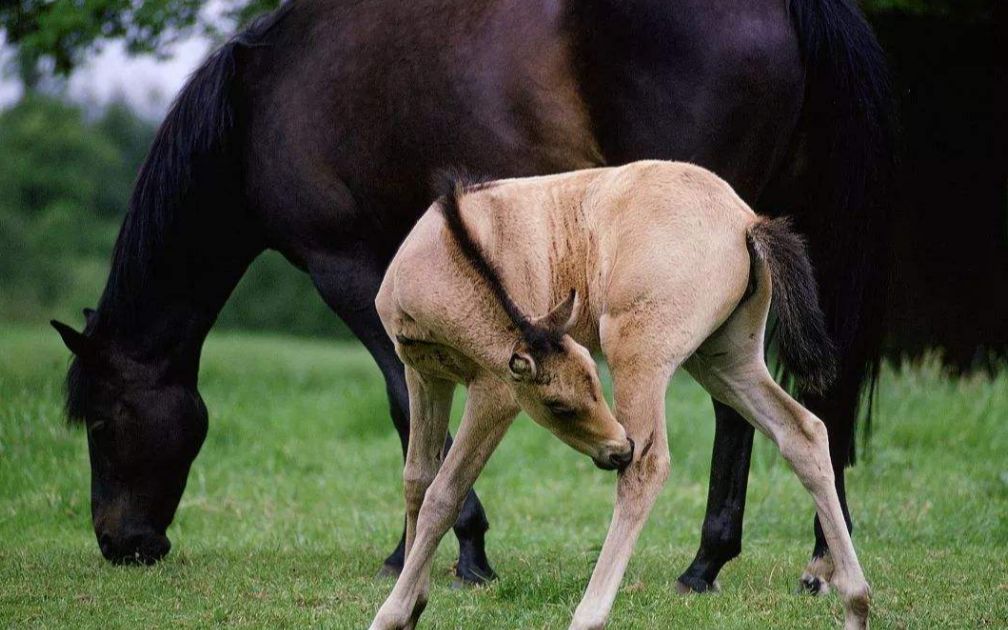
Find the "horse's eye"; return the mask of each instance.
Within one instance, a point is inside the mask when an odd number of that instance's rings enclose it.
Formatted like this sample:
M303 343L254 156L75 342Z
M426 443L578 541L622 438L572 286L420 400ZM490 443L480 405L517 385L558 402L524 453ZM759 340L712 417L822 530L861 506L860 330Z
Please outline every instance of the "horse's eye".
M572 420L576 417L577 412L566 405L559 402L552 401L545 404L546 405L551 414L558 419L566 421Z

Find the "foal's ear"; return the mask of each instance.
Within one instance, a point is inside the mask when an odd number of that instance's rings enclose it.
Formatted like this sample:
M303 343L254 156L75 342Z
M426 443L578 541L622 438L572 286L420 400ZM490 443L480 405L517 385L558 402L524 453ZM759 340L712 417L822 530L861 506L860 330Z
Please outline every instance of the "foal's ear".
M537 367L534 359L528 351L524 343L517 344L509 361L509 369L512 377L515 381L524 382L534 380L536 376Z
M51 324L60 335L67 348L75 355L79 357L88 357L92 356L94 347L91 341L88 337L65 324L56 320L51 320Z
M556 306L547 314L537 319L535 323L545 328L565 335L573 326L576 322L580 314L581 302L578 297L576 290L572 289L565 300Z

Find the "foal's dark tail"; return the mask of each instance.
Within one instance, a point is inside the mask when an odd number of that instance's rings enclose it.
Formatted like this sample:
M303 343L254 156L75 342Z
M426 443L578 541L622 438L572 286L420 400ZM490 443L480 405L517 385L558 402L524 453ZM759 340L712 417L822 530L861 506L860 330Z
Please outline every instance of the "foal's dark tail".
M765 264L768 269L772 286L772 306L777 316L780 360L806 390L821 393L828 389L836 379L837 373L836 349L827 332L823 313L819 306L818 290L804 240L791 229L790 219L786 218L761 219L747 230L747 243L753 265Z

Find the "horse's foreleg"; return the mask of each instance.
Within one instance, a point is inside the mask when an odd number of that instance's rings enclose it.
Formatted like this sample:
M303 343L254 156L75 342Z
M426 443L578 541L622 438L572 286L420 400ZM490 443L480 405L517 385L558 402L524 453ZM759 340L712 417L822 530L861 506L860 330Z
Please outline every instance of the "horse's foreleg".
M752 426L734 410L714 399L716 424L706 511L702 528L700 547L692 563L679 578L676 588L682 593L715 591L719 588L716 579L722 567L741 552L744 510L754 431Z
M607 619L634 546L669 472L669 456L664 411L664 396L669 376L668 370L651 370L648 374L622 368L617 362L612 367L615 391L615 404L616 416L636 445L633 461L627 468L620 472L617 484L617 499L610 527L587 589L573 616L571 628L583 629L603 627Z
M429 577L435 551L442 537L456 520L465 498L486 462L499 443L517 412L517 407L504 384L494 381L476 381L470 385L466 408L458 436L425 494L416 519L415 533L408 533L409 549L403 569L392 592L379 610L371 626L372 630L408 628L414 627L426 604Z

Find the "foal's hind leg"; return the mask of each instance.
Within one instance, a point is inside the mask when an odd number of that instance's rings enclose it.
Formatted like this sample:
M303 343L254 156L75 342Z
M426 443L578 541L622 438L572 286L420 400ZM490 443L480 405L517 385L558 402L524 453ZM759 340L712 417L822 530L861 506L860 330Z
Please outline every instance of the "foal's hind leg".
M837 494L825 426L818 418L791 398L771 377L758 350L754 350L747 361L745 357L732 357L728 359L713 359L700 353L687 364L687 369L714 396L735 408L757 428L773 440L800 480L813 497L834 564L831 583L845 603L845 628L853 629L866 627L870 597L869 588L854 550Z
M351 254L318 257L308 262L311 276L322 297L371 353L382 372L386 381L392 419L401 441L403 452L405 457L409 436L409 403L403 366L395 353L394 345L385 332L374 306L374 300L383 277L387 261L374 260L368 253L362 251ZM496 577L485 555L485 533L489 527L483 508L474 492L470 491L455 525L460 551L456 573L463 582L478 584ZM384 563L383 573L398 574L404 564L405 530L397 547ZM451 445L451 438L447 435L444 445L446 449Z
M845 476L845 469L849 464L852 442L854 435L848 426L838 426L829 424L830 418L842 418L856 415L858 402L857 383L851 381L851 375L842 375L837 383L826 393L820 396L809 396L804 401L813 412L826 419L829 435L831 460L835 476L837 489L849 533L853 533L853 525L846 499ZM814 519L815 543L811 559L799 581L799 591L821 596L829 591L829 582L833 569L832 559L818 515Z

